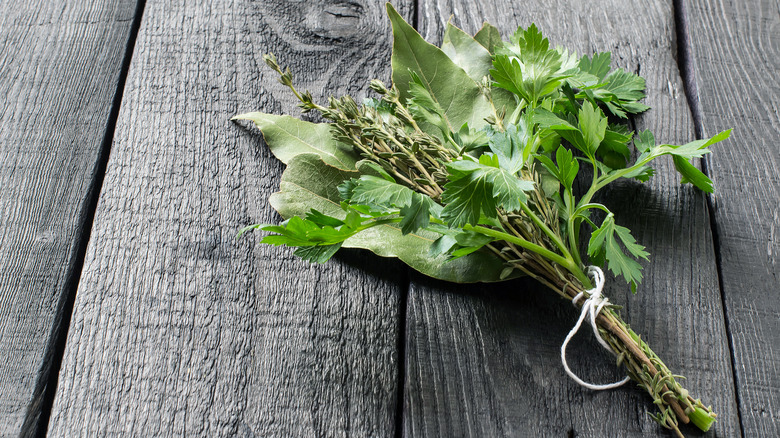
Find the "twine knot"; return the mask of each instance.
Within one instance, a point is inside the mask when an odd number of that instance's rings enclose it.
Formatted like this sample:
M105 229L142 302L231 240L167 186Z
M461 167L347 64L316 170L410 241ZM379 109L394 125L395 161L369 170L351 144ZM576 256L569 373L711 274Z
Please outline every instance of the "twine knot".
M603 271L598 266L588 266L588 274L593 277L595 285L592 289L580 292L572 300L572 304L576 306L579 300L588 295L581 308L581 312L578 320L565 339L561 348L561 359L565 370L568 375L581 386L594 390L603 390L616 388L628 382L630 377L625 378L620 381L608 384L599 385L585 382L572 372L568 365L566 358L566 349L568 344L580 328L586 316L590 316L590 321L592 328L597 340L607 351L612 352L610 346L604 341L599 332L596 322L596 318L603 308L609 304L608 298L602 296L602 290L605 283L605 279Z

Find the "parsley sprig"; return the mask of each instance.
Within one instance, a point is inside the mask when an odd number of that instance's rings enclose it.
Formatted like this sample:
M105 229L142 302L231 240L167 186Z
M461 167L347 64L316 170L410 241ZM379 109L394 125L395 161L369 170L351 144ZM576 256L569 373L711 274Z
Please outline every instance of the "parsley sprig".
M376 95L359 104L351 96L331 97L326 105L315 102L310 93L295 89L292 73L269 54L264 59L298 98L303 112L318 111L329 123L314 124L283 116L249 112L234 118L255 121L275 155L287 164L279 192L270 201L286 219L281 225L258 224L245 228L267 231L262 243L294 247L296 256L323 264L343 246L367 248L382 256L395 256L429 276L457 282L496 281L528 274L568 300L593 286L586 272L587 265L606 266L615 276L622 277L635 293L642 278L640 259L648 260L649 254L606 206L593 201L600 190L620 178L646 181L653 176L652 161L669 154L684 182L712 193L712 181L690 162L710 152L710 146L729 137L729 131L681 145L658 144L650 131L631 132L624 121L631 115L646 111L644 78L620 68L612 70L609 52L580 57L561 48L553 48L534 25L519 29L506 41L501 41L498 30L487 23L474 37L449 24L441 48L428 43L388 5L394 36L391 87L376 79L369 84ZM679 432L678 422L691 422L706 431L715 419L712 409L693 399L644 341L624 323L613 306L598 315L599 330L631 378L648 391L660 411L653 417L663 426ZM586 254L580 254L581 243L589 232Z

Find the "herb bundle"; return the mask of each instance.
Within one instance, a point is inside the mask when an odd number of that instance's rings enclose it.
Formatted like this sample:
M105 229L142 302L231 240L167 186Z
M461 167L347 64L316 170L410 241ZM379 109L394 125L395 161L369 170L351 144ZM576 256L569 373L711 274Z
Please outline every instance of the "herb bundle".
M604 275L593 267L604 266L627 282L634 293L642 278L640 260L649 255L625 227L618 225L607 207L593 200L597 192L620 177L646 181L653 175L652 160L669 154L685 182L712 193L712 182L690 162L710 152L709 146L728 137L730 131L682 145L657 144L651 132L632 133L621 120L649 109L643 104L645 80L621 69L610 70L610 53L579 57L560 48L552 48L535 26L519 30L503 42L496 28L486 23L474 37L449 24L440 48L428 43L387 4L393 31L392 86L373 79L369 86L376 96L358 104L351 96L331 97L326 105L315 102L310 93L296 90L290 70L281 68L273 54L264 58L300 101L303 112L318 111L329 123L314 124L286 116L250 112L233 118L255 121L274 155L287 164L278 192L269 201L286 220L281 225L252 225L241 232L258 228L271 233L262 239L263 243L296 247L295 254L312 262L324 263L341 247L365 248L381 256L396 257L426 275L453 282L492 282L528 275L579 307L588 306L598 335L633 381L648 392L660 411L652 417L660 424L679 433L678 422L691 422L706 432L716 418L711 408L691 397L661 360L620 317L616 307L599 298ZM585 254L580 253L583 225L590 231ZM596 286L590 275L602 279Z

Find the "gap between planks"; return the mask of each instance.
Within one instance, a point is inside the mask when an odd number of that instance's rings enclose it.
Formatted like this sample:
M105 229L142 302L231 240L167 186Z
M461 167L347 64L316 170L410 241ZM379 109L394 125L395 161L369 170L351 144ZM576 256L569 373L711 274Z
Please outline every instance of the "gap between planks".
M58 380L74 306L76 292L79 284L99 198L102 188L126 81L146 1L138 0L132 25L129 33L116 90L111 107L92 180L79 216L80 229L74 242L76 249L74 255L69 264L63 293L57 305L54 322L44 356L42 370L36 383L31 401L28 407L19 437L46 437L49 421L58 384Z
M676 59L682 80L683 89L693 122L696 139L703 139L703 132L701 114L698 97L698 90L694 68L691 59L691 45L689 31L689 23L685 0L673 0L673 4L676 38ZM705 197L715 258L716 270L718 284L729 351L734 390L738 424L741 436L745 436L743 421L741 397L736 372L736 359L731 330L726 304L726 299L724 291L720 238L717 228L712 193ZM711 178L706 159L700 159L701 170L706 175Z

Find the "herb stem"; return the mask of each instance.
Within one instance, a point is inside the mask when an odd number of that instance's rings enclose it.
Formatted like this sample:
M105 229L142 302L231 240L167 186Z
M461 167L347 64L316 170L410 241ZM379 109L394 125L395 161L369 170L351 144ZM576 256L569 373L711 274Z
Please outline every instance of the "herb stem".
M577 242L579 242L578 235L578 230L575 224L575 218L571 216L567 222L569 238L569 241L571 253L575 262L579 266L583 265L577 246Z
M580 281L584 284L590 285L590 280L573 260L567 250L567 258L538 245L505 232L496 230L482 226L475 226L467 225L462 228L465 230L472 230L484 235L509 242L521 247L527 250L538 254L561 266L570 272Z
M477 226L466 225L462 228L465 230L472 230L481 234L501 240L504 240L518 246L541 255L549 259L554 262L565 266L571 263L571 261L558 254L551 251L529 241L515 236L505 232L477 225Z
M571 260L572 258L566 246L562 241L559 236L554 233L526 204L521 202L520 204L523 211L547 236L561 251L563 255L566 259Z

